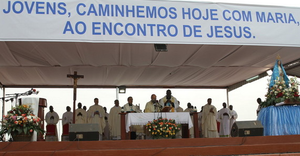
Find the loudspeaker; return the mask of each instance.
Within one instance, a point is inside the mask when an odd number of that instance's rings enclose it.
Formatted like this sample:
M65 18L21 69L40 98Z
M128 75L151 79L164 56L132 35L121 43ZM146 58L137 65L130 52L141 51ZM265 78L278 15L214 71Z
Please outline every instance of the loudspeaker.
M263 126L260 121L238 121L234 123L231 130L231 136L233 137L237 137L254 136L263 136L263 130L264 132Z
M70 124L69 127L69 141L99 141L99 125L97 124Z
M167 45L165 44L154 44L155 50L158 52L167 52L168 50L167 49Z

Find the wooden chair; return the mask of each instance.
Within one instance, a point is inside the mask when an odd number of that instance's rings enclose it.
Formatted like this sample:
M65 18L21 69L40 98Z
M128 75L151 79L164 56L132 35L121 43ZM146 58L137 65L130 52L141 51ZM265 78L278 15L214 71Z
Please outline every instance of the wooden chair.
M69 124L65 124L64 126L63 124L63 134L61 135L68 136L69 134Z
M69 124L64 124L63 127L63 132L61 136L61 140L64 141L69 141Z
M46 136L56 136L56 125L47 125L46 128Z
M56 125L47 125L46 128L46 132L45 141L58 141L56 134Z

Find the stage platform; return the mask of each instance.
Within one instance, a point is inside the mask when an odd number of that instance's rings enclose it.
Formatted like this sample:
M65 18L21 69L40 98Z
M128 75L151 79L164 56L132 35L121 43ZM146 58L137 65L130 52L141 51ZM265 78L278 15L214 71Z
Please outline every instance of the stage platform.
M113 155L155 155L159 156L174 155L182 156L187 155L251 155L300 155L300 135L288 135L286 136L265 136L245 137L223 138L206 138L184 139L170 139L148 140L124 140L112 141L114 140L106 141L83 141L49 142L0 142L0 156L13 156L17 155L28 156L72 156Z

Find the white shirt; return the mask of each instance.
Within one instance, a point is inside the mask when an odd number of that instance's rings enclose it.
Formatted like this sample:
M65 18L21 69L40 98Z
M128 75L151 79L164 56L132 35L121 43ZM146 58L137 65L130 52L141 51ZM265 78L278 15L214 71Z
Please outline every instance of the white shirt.
M68 112L68 111L64 113L62 118L62 122L63 126L65 124L71 124L73 121L73 113L72 112Z

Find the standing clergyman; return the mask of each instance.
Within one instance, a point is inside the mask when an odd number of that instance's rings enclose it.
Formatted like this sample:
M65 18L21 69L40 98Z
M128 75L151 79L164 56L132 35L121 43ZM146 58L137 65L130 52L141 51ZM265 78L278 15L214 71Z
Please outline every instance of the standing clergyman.
M87 123L87 114L86 110L82 109L82 104L79 102L77 106L79 107L75 110L75 124L83 124Z
M220 123L220 131L219 133L220 137L229 137L230 135L230 129L231 131L230 122L231 117L230 113L230 109L228 107L227 109L227 104L225 102L221 105L223 105L223 107L220 111L219 109L218 116Z
M115 106L110 109L109 118L108 117L108 122L110 126L109 129L110 127L110 135L112 140L120 140L121 138L121 128L120 123L121 125L120 114L118 113L121 113L121 107L119 105L119 100L115 100L114 102Z
M50 111L46 114L45 118L47 125L55 125L55 130L53 130L53 133L55 133L55 136L51 136L47 137L46 135L46 141L58 141L58 139L57 126L56 126L59 120L59 116L58 115L54 110L53 106L51 106L49 107Z
M102 140L102 136L104 131L104 129L106 125L104 117L105 117L105 112L102 106L99 105L99 101L98 98L95 98L94 101L94 105L90 106L89 110L88 111L88 123L95 123L99 125L99 140Z
M217 129L216 117L218 112L217 111L215 106L211 105L212 101L212 99L210 98L208 98L207 103L203 108L202 117L202 133L204 138L215 138L219 137Z

